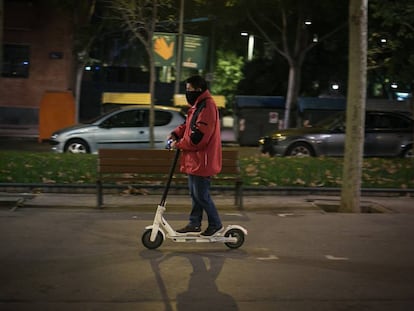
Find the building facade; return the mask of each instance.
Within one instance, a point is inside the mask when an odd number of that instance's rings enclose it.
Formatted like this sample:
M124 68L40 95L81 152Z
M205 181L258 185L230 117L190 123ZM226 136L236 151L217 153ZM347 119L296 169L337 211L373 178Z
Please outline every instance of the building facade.
M3 16L2 51L3 56L2 71L0 78L0 126L25 126L38 124L38 116L40 103L45 92L50 91L67 91L73 89L74 77L74 59L72 54L73 32L72 22L69 14L62 9L50 7L45 0L3 0Z

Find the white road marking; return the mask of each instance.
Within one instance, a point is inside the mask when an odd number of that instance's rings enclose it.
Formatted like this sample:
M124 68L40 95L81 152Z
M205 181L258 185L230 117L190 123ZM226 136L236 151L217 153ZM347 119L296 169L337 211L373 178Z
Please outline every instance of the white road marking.
M270 255L267 257L258 257L257 260L265 261L272 260L276 260L280 259L276 256L274 255Z
M293 216L296 214L292 213L279 213L278 216L281 217Z
M243 215L239 213L225 213L226 216L237 216L242 217Z
M350 259L346 257L338 257L330 255L325 255L326 259L331 260L342 261L340 260L345 261Z

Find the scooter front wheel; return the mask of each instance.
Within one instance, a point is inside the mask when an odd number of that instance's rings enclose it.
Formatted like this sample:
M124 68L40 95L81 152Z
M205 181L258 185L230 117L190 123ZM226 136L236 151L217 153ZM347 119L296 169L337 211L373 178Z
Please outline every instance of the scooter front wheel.
M236 249L243 245L245 239L245 235L243 231L239 229L230 229L225 233L225 237L232 237L236 238L236 242L226 242L225 245L230 248L232 249Z
M153 241L151 241L151 237L152 229L148 229L143 232L142 239L141 239L144 246L149 249L155 249L162 245L164 239L163 235L159 230L158 232L155 240Z

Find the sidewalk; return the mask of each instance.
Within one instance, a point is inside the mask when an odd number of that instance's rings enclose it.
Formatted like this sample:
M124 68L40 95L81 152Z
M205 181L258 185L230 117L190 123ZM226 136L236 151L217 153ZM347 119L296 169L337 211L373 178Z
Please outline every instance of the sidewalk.
M244 205L242 211L282 211L286 212L297 211L318 212L322 213L334 211L339 205L341 199L337 196L305 195L297 195L293 196L287 195L249 195L244 197ZM9 203L8 207L13 208L23 207L52 208L85 208L96 209L96 194L37 193L39 194L26 193L16 194L4 193L0 193L3 204L9 198ZM414 197L398 197L394 196L378 197L365 196L361 200L361 207L365 212L388 213L403 213L414 214ZM104 210L121 209L121 210L154 211L161 199L161 195L130 195L106 194L104 197ZM180 195L174 194L167 197L167 209L172 212L181 211L188 211L191 206L191 201L188 195ZM238 212L239 208L233 205L235 198L231 195L214 195L213 198L217 207L221 210Z

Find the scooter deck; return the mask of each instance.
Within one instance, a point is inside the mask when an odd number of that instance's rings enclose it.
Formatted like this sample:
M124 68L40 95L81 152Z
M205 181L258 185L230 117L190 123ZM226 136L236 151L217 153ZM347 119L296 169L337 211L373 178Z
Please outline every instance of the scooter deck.
M222 235L204 236L199 235L201 234L190 234L192 235L187 234L184 234L180 235L168 236L168 239L169 238L176 242L199 242L212 243L216 242L229 243L236 243L238 238L229 236L230 237L226 237Z

